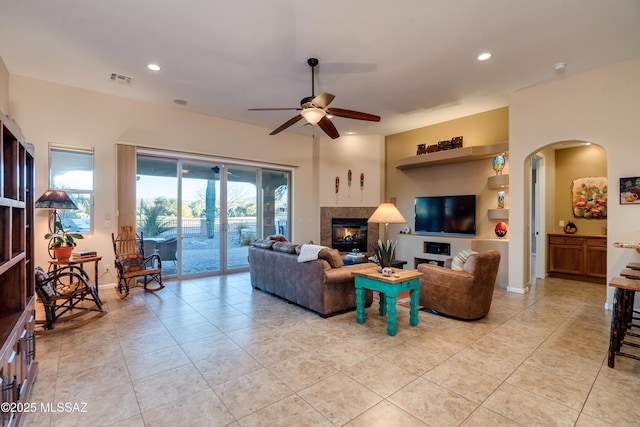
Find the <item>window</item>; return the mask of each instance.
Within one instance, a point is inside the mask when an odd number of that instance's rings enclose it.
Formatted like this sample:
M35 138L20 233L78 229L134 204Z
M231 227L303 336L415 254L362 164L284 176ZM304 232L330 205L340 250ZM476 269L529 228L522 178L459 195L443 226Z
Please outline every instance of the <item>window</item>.
M64 228L76 232L93 232L94 169L93 160L95 151L91 148L84 148L60 146L49 144L49 187L53 189L64 190L77 205L78 210L59 210L58 212Z

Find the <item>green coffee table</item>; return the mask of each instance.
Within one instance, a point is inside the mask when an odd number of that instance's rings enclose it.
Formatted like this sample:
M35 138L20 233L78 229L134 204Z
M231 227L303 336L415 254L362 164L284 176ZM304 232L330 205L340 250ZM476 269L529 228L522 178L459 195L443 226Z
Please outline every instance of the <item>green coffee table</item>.
M380 297L379 312L381 316L387 315L387 331L389 335L393 336L397 333L396 310L397 294L406 291L410 291L410 325L415 327L418 323L418 310L419 278L423 273L407 270L401 270L395 269L393 274L389 277L385 276L378 272L378 267L370 269L365 269L352 272L355 277L356 307L356 316L357 322L361 324L365 322L366 318L365 309L365 289L379 292Z

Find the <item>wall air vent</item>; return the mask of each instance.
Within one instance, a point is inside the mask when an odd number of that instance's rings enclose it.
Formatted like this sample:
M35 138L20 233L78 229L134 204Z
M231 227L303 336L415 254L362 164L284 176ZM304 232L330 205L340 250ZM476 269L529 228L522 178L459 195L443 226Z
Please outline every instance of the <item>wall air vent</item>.
M115 73L111 73L110 79L115 82L120 84L127 85L131 85L133 80L133 77L127 76L121 74Z

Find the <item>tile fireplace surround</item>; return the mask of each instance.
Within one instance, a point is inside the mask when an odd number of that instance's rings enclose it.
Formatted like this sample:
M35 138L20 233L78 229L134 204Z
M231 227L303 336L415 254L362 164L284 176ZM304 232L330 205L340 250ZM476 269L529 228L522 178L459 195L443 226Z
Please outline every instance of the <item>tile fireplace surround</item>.
M320 223L321 227L321 240L320 244L324 246L331 247L332 237L332 218L368 218L373 214L377 207L321 207ZM369 224L367 232L367 242L368 252L373 253L373 247L375 243L379 238L380 224Z

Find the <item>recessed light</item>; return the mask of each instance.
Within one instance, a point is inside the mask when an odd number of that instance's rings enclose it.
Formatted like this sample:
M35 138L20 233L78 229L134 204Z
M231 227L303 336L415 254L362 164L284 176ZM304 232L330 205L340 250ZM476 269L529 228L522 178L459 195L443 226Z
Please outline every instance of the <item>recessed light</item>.
M160 71L160 69L161 69L159 65L151 63L153 64L147 64L147 68L153 71Z
M554 70L558 73L562 73L565 72L566 68L566 63L557 63L553 66Z
M492 56L492 54L488 52L483 52L485 53L482 53L477 56L477 60L480 61L484 61L490 59Z

